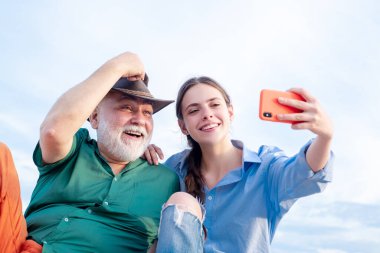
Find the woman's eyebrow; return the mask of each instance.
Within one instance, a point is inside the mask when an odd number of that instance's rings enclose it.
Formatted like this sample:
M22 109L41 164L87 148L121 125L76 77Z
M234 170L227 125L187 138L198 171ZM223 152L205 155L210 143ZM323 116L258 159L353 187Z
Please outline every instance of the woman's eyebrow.
M218 97L215 97L211 98L205 101L207 102L211 102L216 100L220 100L222 99ZM189 109L188 108L193 106L197 106L201 103L192 103L188 105L188 107L187 105L185 109Z

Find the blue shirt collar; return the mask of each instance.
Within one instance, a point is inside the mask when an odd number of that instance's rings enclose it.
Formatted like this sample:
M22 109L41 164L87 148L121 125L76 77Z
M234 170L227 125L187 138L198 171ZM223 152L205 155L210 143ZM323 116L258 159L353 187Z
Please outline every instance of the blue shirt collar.
M261 159L256 152L252 151L245 147L242 141L236 140L231 140L232 144L236 147L243 150L243 168L241 168L245 171L249 168L250 168L253 163L261 163L262 161Z
M251 166L254 163L261 163L262 161L261 159L256 152L250 150L246 147L242 141L238 140L231 140L232 144L236 147L243 150L243 166L242 168L243 172L247 171ZM181 152L183 154L179 163L179 172L184 178L186 173L187 169L186 161L187 157L190 152L190 149L187 149ZM183 168L184 169L186 170L184 172Z

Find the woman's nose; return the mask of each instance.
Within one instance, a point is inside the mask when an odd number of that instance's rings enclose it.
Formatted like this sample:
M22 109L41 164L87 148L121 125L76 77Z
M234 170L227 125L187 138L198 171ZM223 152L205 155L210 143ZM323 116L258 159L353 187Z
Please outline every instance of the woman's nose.
M203 115L203 119L208 119L213 117L213 115L211 111L212 110L206 109L205 108Z

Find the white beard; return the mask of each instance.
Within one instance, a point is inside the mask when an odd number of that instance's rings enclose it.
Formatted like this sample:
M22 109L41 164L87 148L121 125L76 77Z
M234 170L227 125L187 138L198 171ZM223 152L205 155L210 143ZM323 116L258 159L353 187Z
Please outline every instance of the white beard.
M141 127L133 125L129 125L124 127L115 127L108 123L103 120L102 119L99 123L97 131L97 141L103 145L106 149L108 153L113 157L111 158L121 162L128 162L133 161L139 158L144 152L149 144L152 135L151 134L148 136L145 129ZM139 132L143 134L142 138L138 140L122 139L122 136L126 130L129 130Z

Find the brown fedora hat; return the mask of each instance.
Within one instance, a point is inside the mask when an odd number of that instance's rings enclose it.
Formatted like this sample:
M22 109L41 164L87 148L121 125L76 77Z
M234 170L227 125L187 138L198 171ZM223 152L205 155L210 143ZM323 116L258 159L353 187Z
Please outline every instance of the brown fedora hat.
M153 109L153 113L155 113L159 111L168 105L174 102L174 100L167 100L157 99L153 97L153 96L148 89L148 83L149 79L147 75L145 74L144 80L133 81L129 81L128 78L123 77L118 80L111 89L116 90L122 92L132 97L135 97L140 98L147 101L152 104Z

